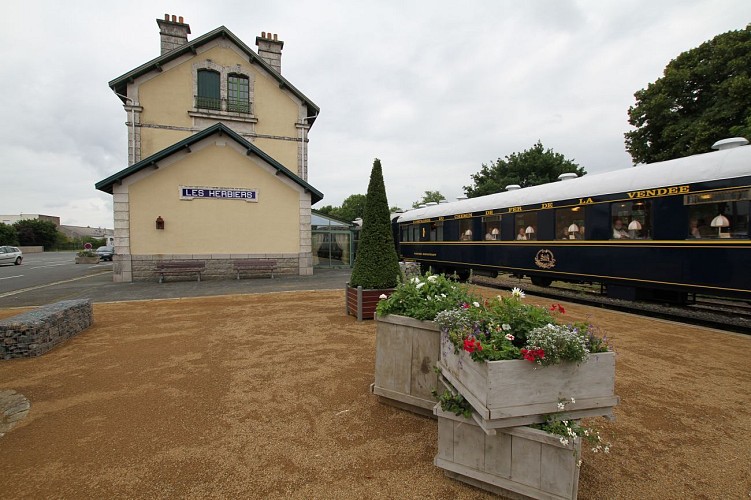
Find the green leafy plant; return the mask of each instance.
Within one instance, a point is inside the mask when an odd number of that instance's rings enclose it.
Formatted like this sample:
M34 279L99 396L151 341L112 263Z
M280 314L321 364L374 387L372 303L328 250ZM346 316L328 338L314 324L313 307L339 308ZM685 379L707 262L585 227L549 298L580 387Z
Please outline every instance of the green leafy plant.
M84 250L82 250L78 252L77 251L77 256L80 257L98 257L98 256L95 251L88 249Z
M433 320L439 312L453 309L466 302L475 300L474 296L468 291L468 287L443 275L427 273L423 275L414 276L408 279L403 279L389 297L380 301L377 307L377 314L381 316L395 314L409 317L420 320Z
M436 390L432 391L433 396L436 397L443 411L450 412L465 418L470 418L473 410L471 406L461 394L455 393L447 389L440 396Z
M360 240L350 281L350 286L372 289L392 288L397 285L400 272L391 227L390 215L380 160L376 158L372 168L366 199L366 203Z

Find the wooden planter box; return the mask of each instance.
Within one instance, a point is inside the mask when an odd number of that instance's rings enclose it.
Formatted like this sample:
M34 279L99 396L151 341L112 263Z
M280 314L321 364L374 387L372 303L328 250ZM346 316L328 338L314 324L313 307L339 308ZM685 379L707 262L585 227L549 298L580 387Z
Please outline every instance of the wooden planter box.
M345 291L346 314L356 316L358 321L366 319L374 319L376 307L382 294L388 296L393 292L394 288L380 289L364 289L361 287L352 287L347 283Z
M566 363L549 366L540 366L525 360L475 362L465 350L456 352L446 333L441 334L441 357L439 364L443 375L472 406L478 412L478 423L488 432L493 429L544 422L544 415L559 412L558 403L562 400L569 401L573 396L575 403L566 403L565 417L571 419L595 416L613 417L613 407L618 404L619 398L614 395L615 371L615 352L609 352L592 354L582 364Z
M442 411L439 404L433 408L438 420L438 453L433 463L444 470L447 476L500 495L516 498L520 495L538 499L573 499L577 498L579 472L578 461L581 455L581 440L577 437L564 446L559 437L540 430L523 427L506 428L492 436L486 434L473 420Z
M371 388L373 393L379 395L389 404L421 414L432 416L436 401L432 394L432 390L438 390L438 376L434 369L440 354L440 327L432 321L422 321L400 315L388 315L376 318L376 352L375 381Z

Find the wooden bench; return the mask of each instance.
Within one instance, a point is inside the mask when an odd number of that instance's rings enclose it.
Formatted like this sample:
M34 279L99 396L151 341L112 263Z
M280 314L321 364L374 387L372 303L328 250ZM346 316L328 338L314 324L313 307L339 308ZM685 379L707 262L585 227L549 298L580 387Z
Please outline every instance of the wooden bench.
M274 272L277 267L277 261L274 259L261 259L256 258L252 259L245 259L235 260L233 263L234 269L237 273L237 279L240 280L240 275L242 271L250 271L257 270L270 272L271 278L274 279Z
M159 283L163 283L165 275L176 275L193 273L197 273L197 281L201 282L201 272L205 270L205 261L199 260L188 260L184 261L173 261L159 262L157 263L155 272L159 275Z

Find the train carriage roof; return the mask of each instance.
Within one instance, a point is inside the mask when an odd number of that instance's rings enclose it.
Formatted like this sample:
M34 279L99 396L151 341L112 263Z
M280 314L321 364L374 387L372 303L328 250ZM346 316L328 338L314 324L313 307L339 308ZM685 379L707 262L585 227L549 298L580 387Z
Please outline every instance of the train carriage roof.
M587 175L574 179L560 181L453 202L408 211L399 217L399 223L463 213L469 213L508 207L529 205L573 199L599 196L707 181L728 179L751 175L751 144L662 162L642 165L599 174Z

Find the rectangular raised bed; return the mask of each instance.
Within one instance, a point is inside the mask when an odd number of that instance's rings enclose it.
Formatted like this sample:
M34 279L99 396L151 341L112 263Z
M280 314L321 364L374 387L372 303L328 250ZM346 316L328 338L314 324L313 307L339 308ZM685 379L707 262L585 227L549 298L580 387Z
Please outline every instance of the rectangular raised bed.
M437 389L438 378L434 368L440 355L440 333L438 325L431 321L422 321L399 315L376 316L376 354L375 381L372 387L373 392L397 406L414 412L432 416L432 409L436 402L431 392Z
M618 404L619 398L614 394L615 378L615 352L593 353L583 363L564 363L544 367L525 360L475 362L465 350L456 351L447 334L443 333L441 337L441 349L439 365L443 375L472 406L477 412L485 429L520 426L544 421L544 415L559 412L558 403L563 400L567 402L565 409L568 418L578 418L594 416L612 416L613 407ZM575 399L575 403L570 402L571 397Z
M493 435L486 434L473 420L442 411L438 404L433 411L438 418L438 453L434 460L435 465L443 469L448 476L494 493L514 497L510 492L538 499L576 499L578 490L579 467L577 463L581 455L581 439L576 438L563 445L559 437L540 430L524 427L507 428Z

